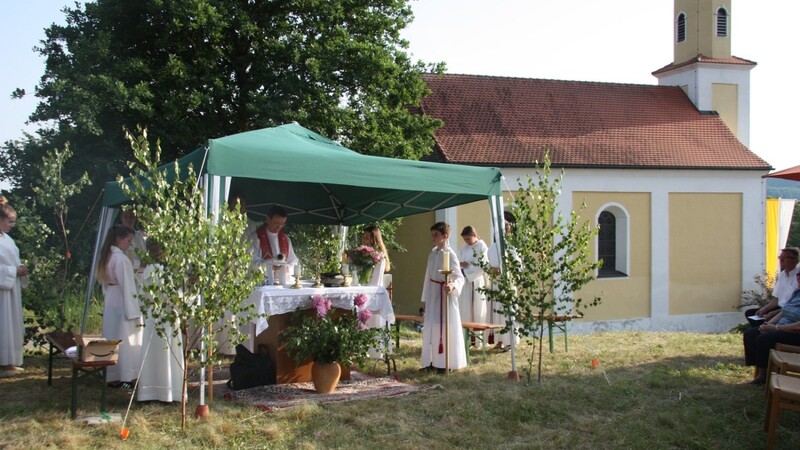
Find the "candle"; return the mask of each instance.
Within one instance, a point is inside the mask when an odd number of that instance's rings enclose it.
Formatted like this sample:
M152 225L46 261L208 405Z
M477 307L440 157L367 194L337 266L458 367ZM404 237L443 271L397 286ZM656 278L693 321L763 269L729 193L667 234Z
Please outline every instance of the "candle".
M301 276L301 266L299 263L294 266L294 277L299 280Z
M346 276L349 275L349 268L348 264L344 263L346 264L342 264L342 275Z
M445 247L444 251L443 266L443 271L449 271L450 265L450 258L449 249Z
M343 251L342 255L341 262L343 266L347 264L348 260L346 251Z

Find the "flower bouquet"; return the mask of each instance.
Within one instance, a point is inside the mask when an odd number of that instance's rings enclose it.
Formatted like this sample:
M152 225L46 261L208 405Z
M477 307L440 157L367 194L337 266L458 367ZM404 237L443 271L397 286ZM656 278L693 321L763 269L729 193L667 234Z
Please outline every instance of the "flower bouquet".
M360 294L355 297L353 310L333 318L330 299L317 294L311 298L314 314L310 315L299 309L294 312L290 320L290 326L281 333L280 340L298 365L310 359L320 363L330 363L337 362L343 366L362 365L366 359L368 349L375 344L379 329L369 329L365 324L372 315L365 307L367 299L365 295Z
M360 284L365 285L369 283L374 266L380 263L383 257L381 252L370 246L365 245L361 245L346 252L348 257L349 263L356 268Z

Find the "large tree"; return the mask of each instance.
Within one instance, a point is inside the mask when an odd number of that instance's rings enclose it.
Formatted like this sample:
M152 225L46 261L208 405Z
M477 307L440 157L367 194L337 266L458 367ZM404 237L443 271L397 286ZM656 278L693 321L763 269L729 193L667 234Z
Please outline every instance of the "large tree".
M79 197L74 211L90 211L104 182L126 172L124 161L132 159L121 130L139 125L148 128L151 136L161 141L165 162L196 148L208 138L294 121L366 154L417 159L433 147L432 133L439 122L411 111L427 91L419 73L442 68L411 61L399 32L413 19L407 0L170 0L99 0L65 9L66 25L50 25L38 51L46 60L46 68L35 93L41 100L30 119L43 125L39 133L20 142L6 144L0 159L0 178L10 178L21 197L31 197L36 164L47 152L68 142L75 154L65 172L88 170L94 184ZM72 253L87 256L90 243ZM14 95L26 95L19 89Z

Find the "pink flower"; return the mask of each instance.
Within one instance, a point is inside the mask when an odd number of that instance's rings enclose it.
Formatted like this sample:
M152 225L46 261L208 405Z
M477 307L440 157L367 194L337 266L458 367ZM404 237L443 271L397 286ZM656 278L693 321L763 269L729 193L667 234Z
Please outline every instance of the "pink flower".
M327 313L331 308L331 304L330 300L325 297L321 295L317 294L312 297L312 307L316 310L319 317L326 317Z
M364 310L359 311L357 316L359 323L359 329L365 329L366 327L361 328L361 325L363 325L372 317L372 313L368 309L364 309Z
M355 296L354 301L354 305L359 308L363 307L366 303L367 301L367 297L366 295L362 293Z

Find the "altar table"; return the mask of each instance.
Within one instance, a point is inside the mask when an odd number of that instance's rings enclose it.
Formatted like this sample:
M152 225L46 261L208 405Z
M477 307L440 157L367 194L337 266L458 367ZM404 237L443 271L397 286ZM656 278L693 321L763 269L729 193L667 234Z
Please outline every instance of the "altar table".
M276 379L278 384L311 381L311 362L296 366L293 360L278 342L278 335L289 326L291 313L298 309L311 310L311 297L318 294L324 296L330 300L333 308L349 311L354 307L353 299L359 294L367 295L366 308L379 317L378 323L383 325L395 323L395 317L390 298L386 288L377 286L360 286L315 288L307 286L297 289L281 286L263 286L256 289L247 301L255 306L255 312L268 315L268 318L260 317L255 324L256 337L254 343L255 350L261 345L265 346L276 368Z

